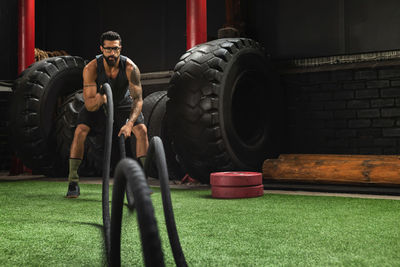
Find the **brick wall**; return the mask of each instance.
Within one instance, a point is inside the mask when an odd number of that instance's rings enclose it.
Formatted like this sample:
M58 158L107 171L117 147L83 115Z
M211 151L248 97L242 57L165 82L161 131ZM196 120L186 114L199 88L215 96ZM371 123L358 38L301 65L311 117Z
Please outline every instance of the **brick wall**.
M309 70L303 68L281 75L281 81L285 91L286 119L286 129L287 133L284 152L289 153L324 153L355 154L400 154L400 62L387 64L383 63L379 64L372 62L368 64L362 64L356 64L337 66L332 70L327 70L323 68L313 68Z

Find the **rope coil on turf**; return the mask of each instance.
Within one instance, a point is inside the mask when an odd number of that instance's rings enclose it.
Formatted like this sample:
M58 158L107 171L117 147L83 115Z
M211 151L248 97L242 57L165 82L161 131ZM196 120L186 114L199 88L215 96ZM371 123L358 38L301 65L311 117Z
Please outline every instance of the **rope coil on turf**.
M111 153L113 120L114 115L113 110L112 92L109 84L105 83L102 87L101 91L107 95L107 117L103 172L102 202L104 240L108 266L121 266L120 254L121 240L121 225L123 210L123 205L124 193L126 192L128 203L128 208L132 211L136 208L141 238L144 261L146 266L164 266L164 262L163 253L156 220L154 214L154 209L150 197L150 190L147 183L145 174L137 161L125 157L125 149L124 136L120 137L121 160L117 165L115 172L112 202L112 215L110 220L109 203L109 180ZM156 166L159 176L165 217L169 239L176 265L180 267L187 265L180 243L176 227L168 183L169 179L163 144L159 137L153 137L150 141L145 169L147 173L151 166Z

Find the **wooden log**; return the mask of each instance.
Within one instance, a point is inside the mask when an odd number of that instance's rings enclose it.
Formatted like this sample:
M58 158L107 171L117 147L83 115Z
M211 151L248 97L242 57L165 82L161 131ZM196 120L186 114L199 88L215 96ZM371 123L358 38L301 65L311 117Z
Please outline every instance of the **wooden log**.
M357 158L347 157L340 158L336 156L330 159L328 155L323 155L320 157L301 158L296 157L290 158L269 159L263 162L263 179L286 181L301 181L306 182L329 183L371 184L400 185L400 159L391 158L387 159L383 156L366 156Z
M338 154L281 154L278 159L285 160L339 160L358 160L362 159L371 160L382 160L388 161L386 160L395 161L400 160L400 155L358 155Z

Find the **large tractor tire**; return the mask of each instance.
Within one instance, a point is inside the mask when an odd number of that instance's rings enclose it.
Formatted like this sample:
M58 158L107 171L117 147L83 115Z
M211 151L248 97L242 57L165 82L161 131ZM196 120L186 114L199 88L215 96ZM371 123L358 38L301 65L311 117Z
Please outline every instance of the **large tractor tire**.
M35 63L25 70L15 82L13 88L13 94L10 107L10 138L11 144L15 151L17 156L22 159L23 163L37 173L40 173L51 176L66 176L68 163L62 161L56 148L56 143L55 126L57 119L57 112L68 95L82 88L82 72L86 62L81 57L67 56L62 56L47 59Z
M277 148L272 133L273 117L278 111L274 110L277 100L275 95L278 85L272 74L270 65L264 54L263 48L256 42L250 39L241 38L217 39L216 40L196 46L185 53L175 67L168 90L168 95L170 99L167 104L168 128L172 133L172 141L175 150L190 176L199 180L204 183L209 183L210 172L239 170L259 171L265 158L276 156Z
M167 91L159 91L151 94L146 97L143 102L143 107L142 111L145 119L145 124L147 128L148 135L149 141L153 136L158 136L162 139L166 156L169 178L173 180L178 180L182 179L185 174L182 168L177 160L176 154L173 150L168 130L167 129L166 104L168 100ZM153 168L152 173L148 174L152 177L157 178L157 173Z

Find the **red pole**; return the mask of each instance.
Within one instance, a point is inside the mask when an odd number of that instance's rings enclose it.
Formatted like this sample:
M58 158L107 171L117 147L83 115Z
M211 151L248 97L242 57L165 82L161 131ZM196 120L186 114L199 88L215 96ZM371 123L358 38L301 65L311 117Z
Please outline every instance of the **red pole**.
M34 55L35 41L35 0L19 0L18 3L18 64L18 73L20 73L35 61ZM9 175L17 175L25 172L32 173L32 171L24 166L23 165L22 161L15 156L13 156Z
M186 8L187 16L186 14L187 32L187 50L198 44L203 43L207 41L207 9L206 0L186 0Z
M18 28L19 32L18 39L18 72L20 73L35 61L34 55L35 41L35 0L19 0L18 10L19 12L19 19Z

